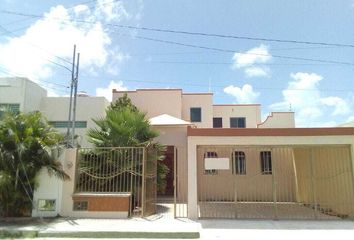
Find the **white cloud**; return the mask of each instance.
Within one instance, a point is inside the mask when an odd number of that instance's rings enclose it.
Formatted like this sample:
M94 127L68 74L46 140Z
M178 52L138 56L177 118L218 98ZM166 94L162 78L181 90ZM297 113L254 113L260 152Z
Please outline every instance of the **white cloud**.
M67 59L71 62L73 45L77 44L77 51L81 53L80 62L80 71L85 70L89 72L94 72L98 69L105 69L109 66L117 69L126 55L120 51L118 47L112 48L112 40L107 29L104 28L102 23L114 20L117 21L129 16L122 2L111 2L105 5L102 0L98 0L96 8L91 11L86 5L78 5L72 9L67 9L60 5L51 8L48 12L44 14L44 18L36 21L21 36L9 38L6 42L0 43L0 67L13 74L19 76L27 77L36 82L51 77L58 71L64 69L51 63L50 61L59 63L66 66L70 69L72 65L54 56ZM76 22L74 18L78 18L93 22L92 24Z
M259 77L268 76L269 74L269 69L264 67L249 67L245 69L245 72L246 76L251 77Z
M96 91L96 96L102 96L106 98L107 100L111 102L112 100L112 90L115 89L120 91L124 91L128 89L127 88L123 86L123 82L121 81L116 82L111 80L108 86L109 87L103 88L97 88Z
M291 75L292 80L288 84L287 89L283 90L283 101L270 105L270 108L275 111L288 111L290 107L295 112L296 122L297 126L332 126L336 125L336 121L328 121L328 116L332 115L333 116L349 114L350 112L350 104L345 100L336 96L323 97L318 87L320 82L324 77L314 73L309 73L299 72Z
M125 18L125 19L129 19L131 17L129 13L126 10L122 1L113 1L101 0L97 0L96 8L95 11L95 15L102 20L110 22L111 21L119 21Z
M337 97L326 97L320 99L321 103L327 106L334 107L334 111L333 111L332 115L336 116L337 115L342 115L349 114L350 112L350 108L347 102L341 98Z
M254 91L252 86L248 84L246 84L241 88L231 85L224 88L224 92L234 97L235 97L237 103L254 103L257 99L259 97L260 93Z
M269 52L268 47L268 46L262 44L258 47L256 47L249 50L244 53L235 53L232 59L233 59L234 62L232 66L232 69L236 70L237 69L244 69L246 76L251 77L259 77L268 76L270 72L268 68L265 66L260 64L269 62L272 58L272 57Z

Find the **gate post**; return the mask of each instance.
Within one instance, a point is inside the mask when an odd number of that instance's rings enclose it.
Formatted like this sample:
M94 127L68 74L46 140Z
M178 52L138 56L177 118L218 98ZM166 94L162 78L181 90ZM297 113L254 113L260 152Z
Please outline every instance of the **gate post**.
M178 217L177 216L177 208L176 210L177 206L177 164L176 160L177 148L174 146L174 176L173 184L174 190L174 218Z
M274 160L272 170L272 185L273 195L274 213L274 219L276 220L278 219L277 204L277 182L275 178L276 178L276 158L273 157ZM275 154L273 154L273 148L270 149L271 153L271 156L275 156Z
M318 211L317 200L316 188L314 172L313 160L314 156L314 151L313 146L310 151L310 165L311 181L311 185L313 193L314 212L315 219L318 219L318 214L317 209Z
M193 219L198 219L198 202L197 181L197 175L198 177L197 170L197 144L193 143L190 137L188 137L188 156L187 160L188 164L188 204L187 208L188 214L188 218Z
M144 217L145 209L145 192L145 174L146 176L145 169L145 164L147 160L147 154L145 146L143 149L142 170L142 186L141 207L141 216Z

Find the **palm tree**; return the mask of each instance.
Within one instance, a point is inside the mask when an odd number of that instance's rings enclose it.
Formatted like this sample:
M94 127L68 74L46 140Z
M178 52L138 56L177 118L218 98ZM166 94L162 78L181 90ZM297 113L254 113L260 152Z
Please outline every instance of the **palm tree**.
M50 175L54 174L57 177L64 180L70 177L64 172L61 164L58 158L61 152L61 147L59 143L62 139L61 135L52 128L42 116L41 112L21 113L15 113L7 112L0 121L0 215L9 216L15 216L28 215L33 206L32 202L34 189L39 185L36 181L36 176L42 168L46 168Z
M166 148L153 140L158 136L157 132L151 129L149 121L146 118L146 114L141 112L134 106L126 95L125 95L112 104L110 105L106 111L106 117L94 120L98 128L89 129L87 133L90 142L97 148L104 147L144 147L148 149L148 153L154 152L156 154L148 154L148 161L157 160L157 187L158 191L163 192L166 185L166 176L169 170L166 165L162 162ZM95 166L107 169L111 169L113 168L102 166L99 164ZM84 160L80 165L84 168L86 167ZM142 166L136 166L133 168L137 169ZM108 160L106 164L110 164Z

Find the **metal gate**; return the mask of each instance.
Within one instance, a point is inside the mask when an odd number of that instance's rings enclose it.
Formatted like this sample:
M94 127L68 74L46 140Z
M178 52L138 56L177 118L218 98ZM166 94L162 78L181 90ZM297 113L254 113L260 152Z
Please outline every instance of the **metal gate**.
M199 146L197 150L198 194L199 218L227 218L250 219L354 219L354 197L353 164L349 146L309 146L303 147L285 146ZM228 159L228 168L218 168L221 162ZM215 169L209 167L211 161Z
M156 150L142 147L108 147L106 148L82 148L78 149L77 160L77 164L75 184L75 193L103 193L130 194L130 216L146 216L155 214L156 192L156 160L157 162Z

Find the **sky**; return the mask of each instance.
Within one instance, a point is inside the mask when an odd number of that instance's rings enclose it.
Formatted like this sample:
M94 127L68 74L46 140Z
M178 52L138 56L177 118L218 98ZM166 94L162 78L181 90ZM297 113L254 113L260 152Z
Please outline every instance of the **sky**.
M333 126L354 120L354 40L354 0L325 1L321 0L260 0L256 1L242 0L187 0L69 0L24 1L16 0L0 0L0 76L15 76L26 77L46 88L50 96L64 96L69 94L70 72L74 43L80 53L79 90L94 96L104 96L110 101L113 88L120 90L133 90L137 88L181 88L186 92L214 92L214 103L261 103L263 120L272 111L295 111L296 127L322 127ZM203 35L177 33L172 31L191 33L208 33ZM330 43L329 45L308 43ZM229 37L217 37L212 34ZM272 40L289 40L288 42Z

